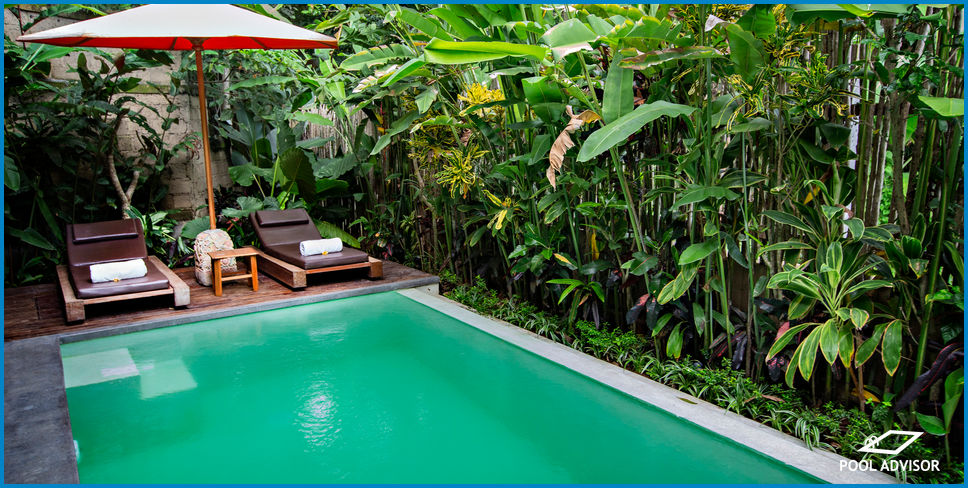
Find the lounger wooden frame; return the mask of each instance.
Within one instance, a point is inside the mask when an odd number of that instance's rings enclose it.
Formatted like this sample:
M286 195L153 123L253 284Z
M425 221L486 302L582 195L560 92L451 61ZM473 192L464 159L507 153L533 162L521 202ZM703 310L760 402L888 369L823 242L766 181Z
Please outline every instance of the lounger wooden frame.
M190 302L190 291L188 285L165 265L156 256L148 256L147 263L156 267L169 280L169 286L165 289L147 291L86 299L78 298L71 283L69 270L66 265L57 265L57 271L61 292L64 300L65 310L68 322L74 322L86 320L85 307L87 305L120 301L163 295L174 295L174 307L187 306Z
M269 255L258 249L257 259L259 271L272 277L289 287L294 289L307 287L307 275L342 270L368 268L368 279L382 279L383 273L382 261L368 256L368 261L364 262L310 269L305 269Z

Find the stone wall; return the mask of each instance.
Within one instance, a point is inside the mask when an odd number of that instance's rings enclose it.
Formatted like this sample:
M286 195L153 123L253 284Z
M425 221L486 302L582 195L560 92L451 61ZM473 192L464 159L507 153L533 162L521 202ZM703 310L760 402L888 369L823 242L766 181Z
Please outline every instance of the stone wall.
M169 163L162 176L168 185L168 193L162 203L166 208L179 210L174 216L183 220L205 215L207 202L206 182L200 137L201 129L197 91L193 77L189 77L173 100L178 109L170 115L180 119L165 135L165 141L171 145L194 133L199 135L197 149L183 154ZM138 77L146 81L142 88L149 88L135 91L150 92L149 81L167 90L173 69L178 69L182 55L191 55L191 53L173 52L174 66L148 69L138 73ZM4 8L4 33L12 40L21 34L21 26L34 20L39 10L27 5L21 5L19 15L8 9ZM120 127L119 148L127 154L136 155L143 150L137 136L138 126L127 121ZM69 72L77 66L77 53L52 61L50 78L56 80L77 80L77 75ZM214 185L218 187L232 185L227 169L227 159L224 153L215 151L212 155ZM38 32L81 20L80 16L74 15L69 18L56 17L43 20L29 29L29 33ZM139 100L164 113L169 103L163 95L156 93L135 93ZM160 131L161 123L158 115L145 110L144 116ZM115 49L104 49L109 53L121 53ZM89 56L88 64L94 66ZM136 193L147 190L139 188Z

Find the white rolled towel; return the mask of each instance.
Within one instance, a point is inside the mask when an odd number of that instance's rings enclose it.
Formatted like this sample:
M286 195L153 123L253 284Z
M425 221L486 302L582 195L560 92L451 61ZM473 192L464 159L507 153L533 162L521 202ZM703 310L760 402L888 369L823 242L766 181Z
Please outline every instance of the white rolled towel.
M324 239L301 241L299 245L300 250L300 254L304 256L337 253L342 251L342 241L338 238L330 238L328 239Z
M126 279L138 278L146 276L147 272L146 264L143 259L134 259L132 260L90 265L91 281L95 283L118 281Z

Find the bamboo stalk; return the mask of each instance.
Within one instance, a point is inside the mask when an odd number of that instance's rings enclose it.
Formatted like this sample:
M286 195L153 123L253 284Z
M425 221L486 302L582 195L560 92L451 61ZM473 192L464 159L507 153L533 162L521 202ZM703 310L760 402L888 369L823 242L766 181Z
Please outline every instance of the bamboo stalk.
M954 183L955 167L961 147L961 137L964 129L958 124L953 124L954 128L950 137L948 147L949 151L945 166L945 181L942 182L939 208L938 229L934 245L934 252L932 256L928 273L928 284L927 293L934 293L936 288L940 265L940 257L944 250L944 242L946 231L946 221L950 194L950 190ZM914 370L914 376L920 375L923 367L927 349L928 335L930 328L934 301L927 301L924 307L923 322L919 336L918 346Z
M873 188L867 208L867 220L864 225L873 226L879 224L880 208L884 179L884 175L886 159L887 139L889 139L883 135L887 132L889 125L888 115L882 113L877 119L877 129L876 133L880 136L876 143L876 147L874 163L870 177L873 184Z

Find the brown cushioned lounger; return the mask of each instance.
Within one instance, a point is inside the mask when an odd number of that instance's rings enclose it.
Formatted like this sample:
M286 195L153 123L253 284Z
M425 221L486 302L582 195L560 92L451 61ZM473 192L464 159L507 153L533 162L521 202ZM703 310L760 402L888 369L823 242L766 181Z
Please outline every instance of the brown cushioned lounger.
M61 290L65 301L65 310L69 322L85 320L84 305L170 294L174 296L175 306L189 305L189 287L155 256L148 256L140 220L128 219L95 223L66 225L66 234L68 265L57 266ZM95 264L132 260L141 258L146 261L147 275L140 278L126 279L115 282L93 283L90 278L90 267Z
M249 216L264 251L259 253L259 269L292 288L306 287L306 274L358 268L369 268L369 278L382 278L382 262L371 257L360 250L344 246L342 252L323 255L302 256L299 251L299 243L303 241L321 239L320 234L305 209L291 209L287 210L269 210L257 211Z

